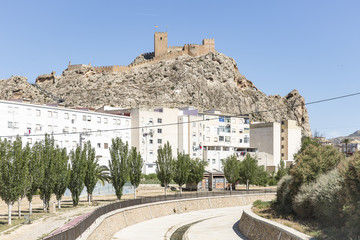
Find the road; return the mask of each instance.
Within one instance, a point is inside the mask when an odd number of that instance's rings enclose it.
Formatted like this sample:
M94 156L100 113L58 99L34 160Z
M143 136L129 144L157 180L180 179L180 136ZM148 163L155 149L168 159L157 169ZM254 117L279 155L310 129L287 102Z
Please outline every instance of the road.
M243 209L252 207L249 205L247 206L235 207L212 209L204 210L172 215L153 219L146 221L124 228L115 234L112 239L130 240L139 239L148 240L161 239L170 239L171 235L178 229L184 225L191 224L185 233L185 236L190 240L198 240L202 239L213 240L219 240L246 239L237 229L236 225L241 216Z

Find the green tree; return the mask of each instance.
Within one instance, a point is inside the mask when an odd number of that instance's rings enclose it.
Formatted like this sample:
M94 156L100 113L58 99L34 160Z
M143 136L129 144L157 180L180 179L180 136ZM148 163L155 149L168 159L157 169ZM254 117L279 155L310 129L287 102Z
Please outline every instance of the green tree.
M26 196L26 193L29 187L29 176L28 165L31 153L31 149L29 144L27 144L24 148L20 148L22 147L22 141L20 137L17 137L16 141L14 141L14 145L18 143L17 147L14 146L14 154L18 159L19 157L18 161L19 167L17 168L19 171L17 174L19 182L19 186L20 195L18 201L18 218L21 218L21 203L22 199ZM20 151L19 153L17 149L21 150Z
M233 187L240 177L240 163L237 159L236 155L233 155L226 158L226 159L222 161L224 172L225 177L229 183L231 183L230 187L230 191L232 191Z
M182 193L182 187L187 181L189 173L190 165L190 158L189 154L182 153L178 152L177 157L174 164L174 181L179 185L180 193L181 195Z
M55 150L54 169L55 169L54 174L54 180L53 178L54 183L53 192L55 193L57 201L58 201L58 207L60 210L61 206L61 201L62 197L65 192L67 187L68 187L69 181L70 172L68 162L69 162L69 158L68 156L65 148L61 149L57 147Z
M344 139L340 142L345 144L345 156L349 155L348 154L348 144L352 141L350 139L346 138Z
M131 183L134 187L134 197L136 200L136 189L139 185L140 183L143 164L143 160L139 152L138 153L136 147L132 147L131 150L131 152L129 157L130 177L130 181Z
M189 173L187 183L191 186L195 184L197 185L204 177L205 168L207 164L208 163L204 160L198 159L191 159L190 162Z
M44 172L43 174L44 167L43 169L43 164L41 160L41 156L43 145L39 142L35 142L31 150L31 152L28 164L29 177L28 180L29 185L26 194L29 204L29 214L31 217L32 211L32 199L35 194L39 188L40 185L43 180Z
M246 189L248 192L249 188L249 184L253 184L256 183L258 170L257 160L254 158L249 154L247 154L245 158L240 164L240 181L245 184L246 184Z
M11 210L13 205L19 198L23 193L25 187L26 181L25 177L23 173L28 171L27 168L27 164L22 158L23 153L21 137L17 137L15 141L11 144L8 140L0 140L0 175L1 179L0 184L0 195L2 199L8 206L8 224L11 224Z
M129 162L129 146L127 141L125 145L120 138L115 138L117 139L112 139L112 145L109 150L111 159L109 162L110 176L111 181L115 190L116 195L119 201L121 199L123 192L123 187L128 179L129 173L129 168L128 170Z
M280 179L286 175L287 175L287 171L288 172L285 166L285 164L284 160L281 159L280 164L278 167L278 170L275 177L276 181L279 181Z
M78 205L79 201L79 197L84 187L84 183L86 171L86 166L87 148L87 144L85 144L83 149L79 146L78 145L74 152L74 150L70 151L70 156L71 166L69 184L69 189L71 192L72 196L73 206L75 207Z
M53 192L54 184L55 184L54 180L55 168L54 161L55 153L55 149L54 138L49 136L47 133L44 140L42 143L41 153L40 155L43 169L42 170L41 182L39 186L40 192L40 197L43 201L43 205L45 213L48 210L49 206L50 199Z
M99 166L98 161L99 160L95 158L95 148L92 148L90 142L88 142L87 145L87 156L85 160L86 162L86 166L85 183L84 181L87 191L87 196L89 205L92 201L92 194L98 180L97 175L97 167Z
M156 165L156 173L158 178L162 185L164 185L165 189L165 197L167 194L167 188L169 184L173 177L174 171L174 160L172 156L172 149L168 141L163 147L159 146L158 153Z

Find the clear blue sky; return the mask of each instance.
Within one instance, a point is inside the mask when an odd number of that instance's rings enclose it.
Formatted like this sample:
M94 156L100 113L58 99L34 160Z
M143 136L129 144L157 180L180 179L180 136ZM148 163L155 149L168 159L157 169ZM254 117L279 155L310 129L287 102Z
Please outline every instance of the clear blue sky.
M28 77L29 82L34 82L37 76L55 70L59 75L67 66L68 62L98 65L127 65L140 53L153 51L153 33L157 24L159 31L165 31L168 25L169 45L174 46L190 43L201 43L202 38L215 38L217 50L235 59L241 73L254 83L259 89L269 95L278 94L282 96L297 88L307 102L360 91L360 1L342 0L336 1L330 0L272 1L267 0L201 1L58 1L51 0L33 1L1 1L0 8L0 79L8 78L12 75L22 75ZM347 135L360 128L360 113L359 108L360 96L311 106L308 107L312 131L316 130L328 137Z

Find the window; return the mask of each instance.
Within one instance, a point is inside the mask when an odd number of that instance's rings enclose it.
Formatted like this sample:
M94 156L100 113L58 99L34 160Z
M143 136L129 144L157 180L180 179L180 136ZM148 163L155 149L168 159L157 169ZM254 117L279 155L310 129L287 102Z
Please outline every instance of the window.
M249 124L250 123L250 119L246 118L245 117L244 122L245 124Z
M36 110L36 116L41 116L41 111L40 110Z
M69 114L67 113L64 114L64 119L69 119Z
M284 145L281 145L281 148L284 149Z
M85 115L83 115L83 121L86 121L87 120L87 116Z
M224 140L224 136L219 136L219 142L223 142Z
M53 132L53 126L52 125L48 125L48 132Z
M117 119L116 122L117 125L121 125L121 119Z
M129 120L126 120L125 122L125 126L129 126Z
M208 132L210 132L210 127L206 127L206 132L210 133Z
M152 144L153 144L153 139L149 139L149 143Z
M91 116L87 116L87 121L91 122Z
M149 153L151 155L153 155L153 150L150 150Z
M41 131L42 129L41 125L40 124L36 124L35 128L37 132L38 131Z
M8 128L13 128L13 122L8 122Z
M286 123L283 121L281 121L281 124L284 125Z
M281 129L281 132L284 132L284 129Z
M234 128L232 128L232 133L236 133L236 129Z
M230 150L229 147L223 147L223 151L229 151Z
M108 124L108 118L104 118L104 124Z
M28 138L27 141L27 143L32 144L32 138Z
M52 118L52 111L48 111L48 117L51 118Z
M283 156L281 157L284 157L284 153L280 154Z
M101 148L101 143L97 143L97 148Z
M157 121L157 123L162 123L162 118L158 118Z
M53 117L56 118L58 118L58 112L53 111L55 112L53 112Z
M206 142L210 142L210 137L206 137Z
M162 133L162 129L157 129L157 133L161 134Z
M250 138L247 136L245 136L244 139L244 143L249 143Z
M32 115L31 110L32 109L28 108L26 110L26 114L27 116L31 116Z
M153 166L154 165L150 164L149 163L148 168L153 168Z
M281 137L281 140L284 141L284 137Z
M69 127L65 126L67 127L64 127L63 132L65 133L69 133Z
M19 127L19 123L17 122L13 122L13 127L14 129L18 129Z
M104 149L108 149L108 143L104 143Z
M215 164L216 162L216 160L214 159L212 159L212 164Z
M76 127L73 127L72 130L72 132L77 132L77 131Z
M77 119L77 115L76 114L72 114L72 119L75 121Z
M153 119L151 118L149 118L149 123L153 124L151 123L153 123Z
M244 140L240 138L239 141L239 143L242 143L243 141Z
M243 129L239 129L239 133L243 133Z
M208 159L208 163L210 163L210 159Z
M97 123L101 123L101 117L97 117Z
M195 127L196 127L196 123L194 121L192 126Z
M195 137L196 137L196 132L193 132L192 136Z
M157 139L158 144L162 144L162 139Z

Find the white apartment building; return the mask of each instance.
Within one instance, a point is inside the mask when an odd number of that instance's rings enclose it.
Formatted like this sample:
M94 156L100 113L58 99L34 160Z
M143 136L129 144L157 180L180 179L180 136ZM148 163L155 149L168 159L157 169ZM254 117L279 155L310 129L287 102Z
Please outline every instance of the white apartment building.
M1 116L0 120L1 138L12 140L18 135L22 136L23 143L28 143L31 145L38 141L43 140L46 133L54 136L55 142L59 147L67 149L68 153L78 145L82 140L82 143L90 141L96 152L100 165L107 165L110 158L109 149L113 138L119 137L125 142L131 142L131 118L127 116L102 113L94 112L87 109L72 109L56 106L58 105L38 105L16 101L0 101L0 112Z
M301 128L297 126L296 121L292 120L287 120L280 123L276 122L268 123L255 123L251 124L250 137L251 141L250 142L250 147L258 148L259 152L263 153L259 160L259 164L266 166L266 169L275 170L279 166L281 158L285 161L287 166L293 163L294 159L293 157L295 153L297 153L301 146Z
M234 154L238 155L238 160L242 160L248 152L254 152L257 150L250 147L250 120L248 115L244 116L234 116L223 114L219 111L214 110L203 112L198 112L198 110L193 108L183 108L180 116L178 117L179 121L179 150L183 151L188 154L193 158L198 158L206 160L208 163L206 170L211 171L215 170L222 171L222 160Z
M172 148L173 157L177 157L178 145L178 127L177 123L180 110L178 109L163 108L147 109L135 108L137 109L126 109L105 107L99 111L103 111L113 113L120 113L130 115L132 120L131 123L132 130L131 131L131 146L136 147L143 158L144 161L143 174L156 173L157 150L168 141Z

